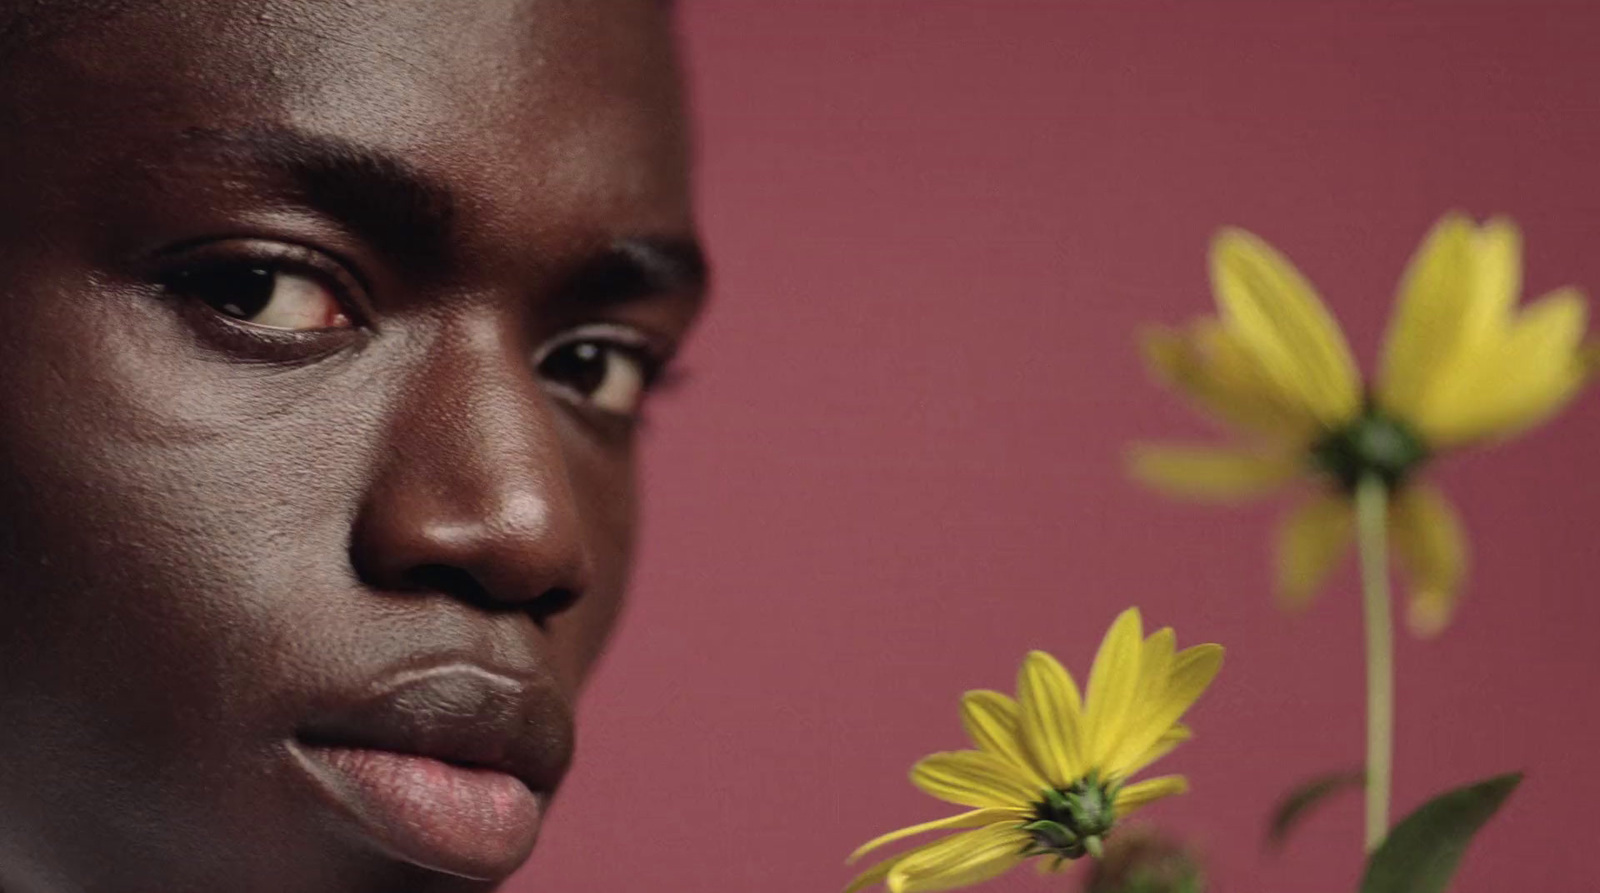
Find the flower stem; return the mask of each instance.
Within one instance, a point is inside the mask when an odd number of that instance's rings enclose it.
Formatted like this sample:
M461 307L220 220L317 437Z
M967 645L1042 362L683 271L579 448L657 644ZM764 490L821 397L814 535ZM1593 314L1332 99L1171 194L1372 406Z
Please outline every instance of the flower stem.
M1394 699L1393 633L1387 550L1387 487L1380 477L1368 474L1359 481L1355 496L1358 545L1360 555L1367 655L1366 846L1368 852L1375 850L1387 834L1392 767Z

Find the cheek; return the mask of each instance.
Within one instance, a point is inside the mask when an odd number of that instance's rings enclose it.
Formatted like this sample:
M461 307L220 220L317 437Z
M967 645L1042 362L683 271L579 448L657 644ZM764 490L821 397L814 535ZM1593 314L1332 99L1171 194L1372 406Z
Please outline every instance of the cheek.
M196 359L175 318L137 298L78 291L66 303L41 293L8 295L0 312L0 381L0 510L6 520L1 595L8 620L0 634L8 692L22 690L25 677L63 702L90 701L96 723L137 725L157 753L210 737L209 722L268 709L278 679L299 653L330 645L316 640L328 627L304 622L323 611L317 592L338 592L350 500L364 460L301 403L314 382L260 379L253 390L274 400L227 400L225 369ZM175 716L164 725L139 717Z
M0 803L6 803L6 844L37 834L45 843L33 848L82 867L112 849L143 862L200 865L207 859L257 858L224 844L252 839L251 825L292 828L296 807L271 759L291 724L298 694L349 653L348 620L331 594L350 591L344 556L349 503L357 496L363 457L289 401L266 413L221 395L226 369L197 360L173 320L82 289L13 288L0 304L0 634ZM312 382L284 379L256 390L313 391Z

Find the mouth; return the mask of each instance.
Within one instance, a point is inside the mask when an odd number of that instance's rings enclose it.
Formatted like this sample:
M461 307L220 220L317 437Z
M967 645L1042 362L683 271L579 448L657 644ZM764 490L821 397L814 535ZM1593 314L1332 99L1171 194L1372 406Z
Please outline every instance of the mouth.
M309 777L323 800L353 819L369 839L389 856L431 870L477 880L501 880L517 869L531 855L544 811L571 758L572 718L567 702L550 683L495 673L472 665L453 664L395 675L365 695L346 701L301 729L289 747L295 762Z

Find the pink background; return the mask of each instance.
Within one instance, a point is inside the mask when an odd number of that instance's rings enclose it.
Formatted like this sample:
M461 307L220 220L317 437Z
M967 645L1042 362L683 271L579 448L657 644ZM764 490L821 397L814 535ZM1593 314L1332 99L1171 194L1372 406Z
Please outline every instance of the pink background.
M1122 478L1118 451L1133 438L1203 438L1211 429L1147 381L1131 346L1137 326L1206 312L1205 243L1219 224L1243 224L1282 247L1318 285L1370 362L1401 265L1432 221L1447 208L1514 215L1526 231L1529 284L1536 293L1570 282L1600 291L1596 236L1600 11L1588 3L1169 3L690 0L681 11L701 127L703 218L718 267L717 305L689 355L692 382L662 403L647 443L648 521L632 611L585 703L582 756L533 864L511 890L835 891L850 877L842 856L870 835L953 811L910 788L904 772L924 752L961 746L956 697L967 687L1008 688L1025 649L1046 647L1082 673L1107 622L1129 603L1188 642L1221 641L1230 649L1223 676L1191 715L1198 736L1167 762L1191 778L1194 792L1146 813L1207 849L1218 891L1352 891L1359 873L1360 805L1353 797L1314 817L1285 855L1262 854L1261 825L1275 796L1298 778L1359 762L1363 750L1359 612L1351 566L1305 617L1283 617L1270 605L1267 541L1283 502L1236 511L1166 503ZM1438 641L1399 644L1397 807L1408 811L1434 790L1520 767L1530 778L1468 856L1459 892L1593 890L1600 733L1596 520L1600 518L1600 394L1592 394L1554 424L1495 452L1452 457L1434 470L1461 508L1475 545L1475 574L1457 625ZM990 885L994 891L1047 889L1027 870Z

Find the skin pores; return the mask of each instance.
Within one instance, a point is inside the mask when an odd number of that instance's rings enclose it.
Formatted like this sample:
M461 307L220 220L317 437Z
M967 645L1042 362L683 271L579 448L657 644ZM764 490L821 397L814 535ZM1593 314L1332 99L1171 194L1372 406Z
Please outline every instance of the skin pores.
M634 526L633 432L642 395L685 337L699 305L704 270L694 247L685 138L667 15L659 3L633 0L335 0L273 4L189 0L42 13L0 70L0 756L0 889L6 893L488 890L525 858L573 749L572 700L610 630L622 599Z

